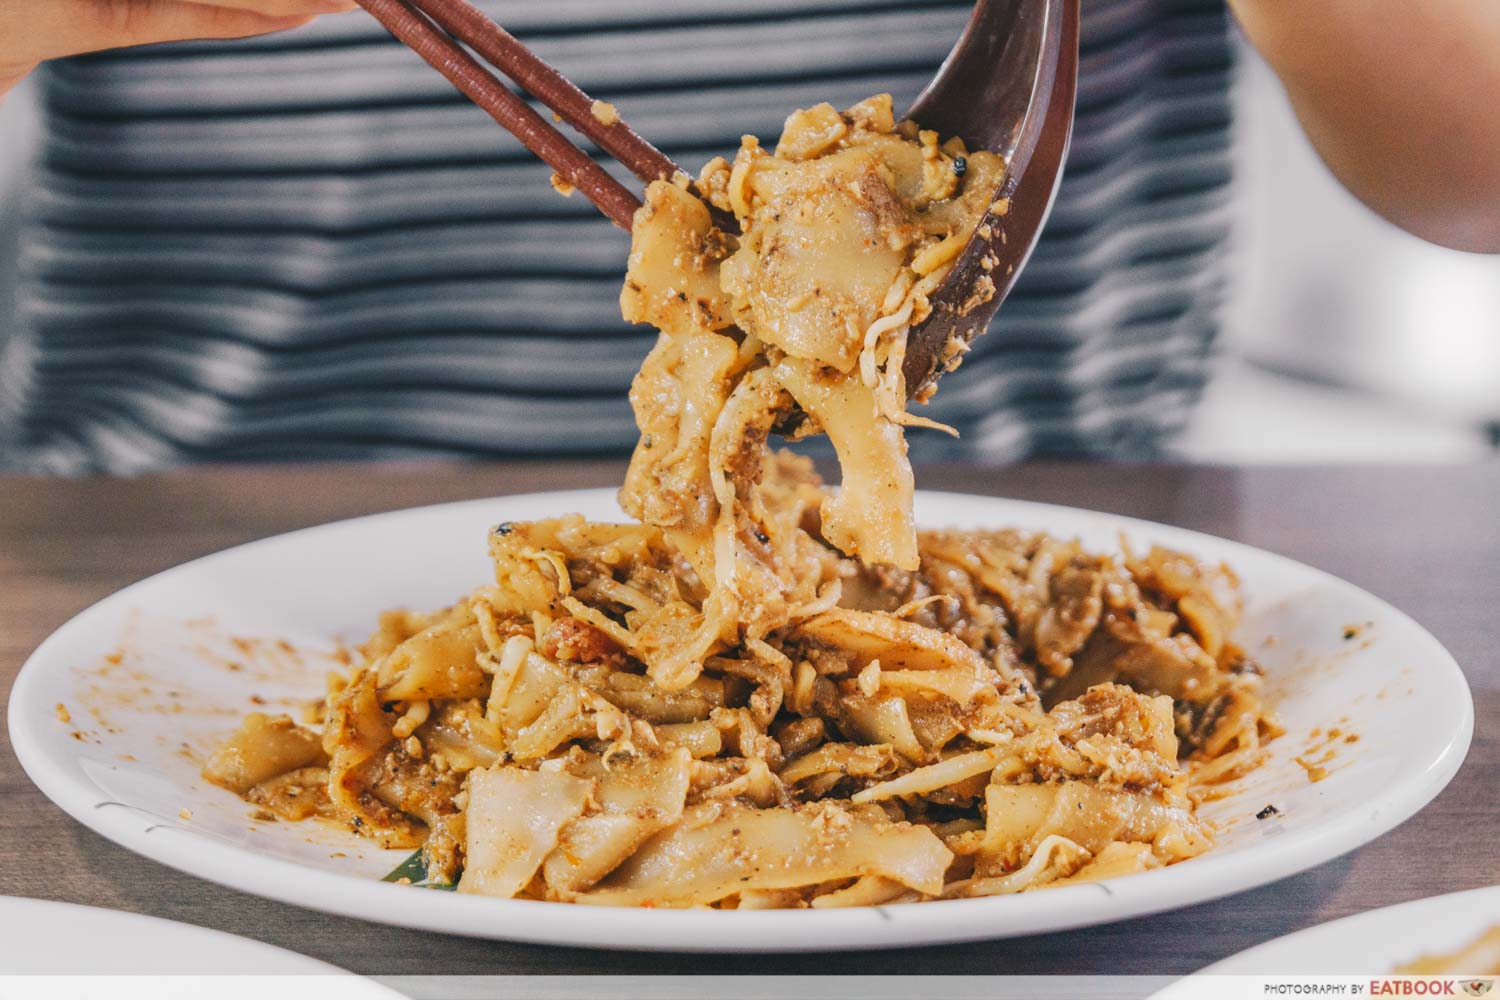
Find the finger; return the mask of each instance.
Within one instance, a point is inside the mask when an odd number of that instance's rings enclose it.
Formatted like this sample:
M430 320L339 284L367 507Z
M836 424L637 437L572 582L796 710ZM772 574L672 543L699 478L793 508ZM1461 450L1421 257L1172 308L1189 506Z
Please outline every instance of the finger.
M358 9L358 3L353 0L191 0L205 5L256 12L269 16L282 16L302 14L322 14L346 12Z
M294 28L310 21L314 15L306 11L294 14L268 15L254 11L178 0L85 0L76 4L47 3L30 20L31 37L40 41L42 50L34 53L36 61L112 48L200 38L226 39L244 37Z

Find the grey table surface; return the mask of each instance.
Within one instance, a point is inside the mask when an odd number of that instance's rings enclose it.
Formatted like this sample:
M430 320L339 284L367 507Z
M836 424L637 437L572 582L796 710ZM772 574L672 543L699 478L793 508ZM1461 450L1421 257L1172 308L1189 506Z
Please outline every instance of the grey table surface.
M1411 614L1448 646L1465 670L1475 697L1478 726L1469 757L1451 785L1421 813L1389 834L1347 856L1260 889L1163 914L1083 930L975 944L855 953L720 956L596 951L494 942L403 930L304 910L211 885L132 854L76 824L35 789L15 761L8 735L0 735L0 893L77 902L162 916L240 934L374 975L756 973L1182 975L1258 942L1323 921L1424 896L1500 882L1500 744L1492 722L1500 712L1500 627L1500 463L1479 466L1400 468L1202 468L1049 464L1001 468L942 466L918 469L921 486L1071 504L1176 524L1245 542L1310 563L1366 588ZM7 692L30 650L74 613L131 581L208 552L271 534L354 515L452 499L619 483L620 463L551 463L206 467L131 479L55 479L0 475L0 691Z

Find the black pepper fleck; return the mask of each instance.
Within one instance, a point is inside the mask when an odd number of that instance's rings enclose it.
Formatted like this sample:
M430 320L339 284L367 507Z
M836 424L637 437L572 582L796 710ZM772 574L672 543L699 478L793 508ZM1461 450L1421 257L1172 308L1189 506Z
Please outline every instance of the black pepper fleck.
M1257 820L1264 820L1276 815L1280 815L1280 810L1273 805L1268 804L1261 810L1255 814Z

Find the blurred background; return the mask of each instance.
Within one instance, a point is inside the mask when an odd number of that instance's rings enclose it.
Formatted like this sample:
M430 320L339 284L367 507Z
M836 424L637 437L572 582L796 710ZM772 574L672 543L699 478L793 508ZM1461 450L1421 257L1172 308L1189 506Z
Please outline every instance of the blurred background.
M331 50L375 45L405 73L353 100L369 116L404 113L396 96L443 115L501 153L447 153L399 195L420 206L436 170L470 192L431 213L468 213L462 226L415 217L381 226L289 221L286 230L213 221L252 195L204 186L219 169L313 199L344 213L372 212L372 186L422 160L418 149L368 170L349 159L368 152L368 137L298 173L234 151L194 162L194 108L151 109L172 79L191 90L194 48L164 77L114 89L114 105L79 105L126 63L93 59L24 85L0 106L0 467L131 472L195 460L473 455L624 449L633 438L623 389L650 336L608 326L624 240L574 203L521 219L496 180L519 160L503 135L372 27L346 18L324 31ZM1041 455L1188 460L1205 463L1464 462L1491 456L1500 442L1500 259L1441 250L1399 232L1357 204L1327 173L1302 136L1274 77L1208 3L1184 3L1141 84L1112 82L1108 69L1132 58L1098 14L1086 26L1080 136L1049 247L1041 249L983 352L945 383L936 410L964 427L967 454L1002 460ZM667 97L682 81L631 81L628 69L587 64L544 26L525 38L694 168L745 129L771 139L790 99L888 89L909 98L956 35L963 4L936 5L890 67L798 81L763 80L744 114L730 92L708 95L696 132ZM435 290L432 273L412 278L430 327L402 335L400 299L370 299L356 282L316 287L346 265L378 284L381 266L416 268L447 260L449 283ZM308 345L218 335L223 327L337 322L357 312L364 327ZM1128 147L1136 98L1173 111L1194 152L1165 157L1162 118ZM144 204L198 198L201 230L167 231L139 223ZM1102 277L1074 289L1091 267L1128 275L1140 301L1183 302L1160 318ZM216 257L262 263L267 278L226 279L208 264ZM342 149L337 122L293 137L302 150ZM1171 56L1201 24L1227 49ZM267 111L316 127L318 111L272 96ZM536 198L535 164L516 171L516 203ZM228 92L201 96L221 115L245 114ZM248 121L249 142L287 142L264 122ZM175 280L188 291L163 304L141 294ZM916 459L955 453L936 438L913 444ZM527 246L553 248L557 261L529 271ZM1095 178L1146 178L1117 197ZM371 245L391 232L413 237L416 246ZM431 429L415 436L390 433L390 420ZM245 69L235 88L273 87ZM472 292L472 309L434 304ZM494 209L473 194L502 190ZM521 434L529 419L552 429ZM43 128L42 93L53 112Z

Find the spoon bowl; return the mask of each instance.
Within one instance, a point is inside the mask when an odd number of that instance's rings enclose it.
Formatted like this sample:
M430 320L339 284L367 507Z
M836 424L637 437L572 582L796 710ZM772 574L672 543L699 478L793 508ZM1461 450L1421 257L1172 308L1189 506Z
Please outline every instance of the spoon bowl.
M1080 0L979 0L963 34L933 80L911 107L906 117L942 134L960 136L971 149L986 149L1005 157L1007 171L973 237L932 299L933 313L910 331L903 370L909 397L922 403L930 397L940 375L958 366L974 338L984 331L1034 249L1055 198L1072 132L1079 60Z

